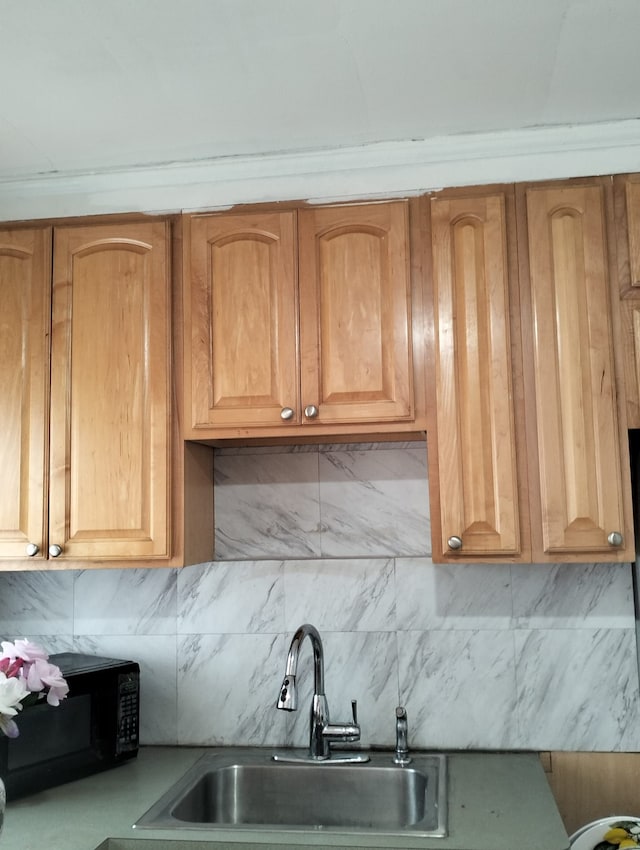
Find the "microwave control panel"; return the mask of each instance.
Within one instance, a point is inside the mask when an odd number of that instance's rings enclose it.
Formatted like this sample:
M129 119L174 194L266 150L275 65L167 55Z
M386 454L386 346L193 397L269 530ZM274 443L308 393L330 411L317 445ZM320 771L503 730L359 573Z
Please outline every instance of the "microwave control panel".
M139 725L139 673L132 671L118 675L118 727L117 750L118 754L138 749Z

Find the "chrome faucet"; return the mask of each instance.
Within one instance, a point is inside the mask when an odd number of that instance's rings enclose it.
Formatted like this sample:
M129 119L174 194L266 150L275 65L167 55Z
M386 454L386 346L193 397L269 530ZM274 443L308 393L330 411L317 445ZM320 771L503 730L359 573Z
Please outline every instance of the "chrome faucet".
M286 668L277 703L277 708L288 711L297 711L297 691L296 680L299 652L302 643L307 636L312 644L314 668L314 690L310 714L309 759L316 762L331 759L331 742L357 742L360 738L360 728L357 721L357 702L352 700L353 723L330 723L328 705L324 691L324 656L322 640L316 628L310 624L303 624L296 630L291 641L287 657ZM339 761L368 761L368 755L344 755ZM281 761L285 757L273 756Z
M396 745L395 754L393 759L394 763L401 765L406 765L413 761L409 754L408 739L408 725L406 709L402 706L398 706L395 711L396 717Z

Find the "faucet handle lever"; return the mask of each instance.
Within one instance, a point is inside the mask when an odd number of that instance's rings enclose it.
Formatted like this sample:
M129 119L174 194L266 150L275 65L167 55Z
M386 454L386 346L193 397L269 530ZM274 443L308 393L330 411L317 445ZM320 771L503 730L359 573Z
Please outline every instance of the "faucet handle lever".
M357 700L353 699L351 702L352 706L352 714L354 725L358 726L357 711Z

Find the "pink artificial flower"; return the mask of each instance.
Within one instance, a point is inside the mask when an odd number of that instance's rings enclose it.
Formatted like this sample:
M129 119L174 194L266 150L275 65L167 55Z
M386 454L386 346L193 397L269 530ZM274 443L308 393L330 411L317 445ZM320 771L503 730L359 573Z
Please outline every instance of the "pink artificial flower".
M2 650L0 657L0 732L11 738L18 737L19 731L13 717L23 708L22 701L31 693L45 692L48 705L56 706L68 695L69 687L61 672L60 668L48 661L49 656L40 646L25 639L19 639L12 643L5 641L1 642ZM38 698L44 697L44 693L40 693Z
M26 685L29 691L34 692L38 692L48 687L47 698L47 703L53 706L58 706L61 699L64 699L68 695L69 687L60 670L56 665L50 664L47 660L37 659L30 664L27 674Z
M12 661L9 657L0 657L0 672L4 673L7 678L20 676L20 672L24 665L24 661L22 659L18 658Z
M33 643L27 639L17 639L14 644L3 640L1 644L4 656L13 661L19 659L29 662L40 660L46 661L49 657L45 650L37 644Z

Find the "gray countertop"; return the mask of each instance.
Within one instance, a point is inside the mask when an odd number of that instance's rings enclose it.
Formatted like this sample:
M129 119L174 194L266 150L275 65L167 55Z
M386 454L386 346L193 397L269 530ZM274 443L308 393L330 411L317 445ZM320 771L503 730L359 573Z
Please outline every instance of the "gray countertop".
M286 848L292 850L311 845L341 850L354 845L343 835L332 838L326 833L309 833L300 844L300 836L276 832L252 832L240 829L195 830L132 830L132 824L205 752L206 748L144 747L136 760L104 773L8 803L3 833L0 837L0 850L105 850L231 850ZM465 752L448 754L449 792L448 836L444 838L414 839L406 847L450 850L568 850L569 842L540 762L536 754L484 753ZM389 846L382 837L369 843L370 848Z

